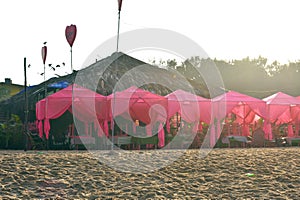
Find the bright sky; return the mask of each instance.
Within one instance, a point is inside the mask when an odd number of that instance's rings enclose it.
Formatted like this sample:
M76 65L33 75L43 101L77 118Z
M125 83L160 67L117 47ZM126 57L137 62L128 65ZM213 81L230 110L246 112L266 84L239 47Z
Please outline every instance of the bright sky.
M123 0L121 19L120 33L141 28L160 28L172 30L184 35L193 40L201 46L211 58L230 60L243 58L247 56L254 59L260 55L271 60L277 60L281 63L300 59L300 16L298 0L178 0ZM117 0L89 0L85 1L65 0L10 0L0 2L0 21L1 25L0 42L0 56L1 64L0 83L6 78L11 78L14 84L24 84L23 60L25 56L31 66L28 70L28 84L33 85L42 82L44 77L39 75L43 71L41 52L43 42L47 41L48 53L46 65L50 63L54 65L65 62L66 66L56 70L56 74L63 75L70 72L70 48L65 38L65 27L72 24L77 25L77 36L73 46L73 68L79 70L89 54L103 42L117 34ZM47 68L46 75L47 79L55 75ZM122 47L122 41L120 41L120 50ZM149 59L154 58L150 54Z

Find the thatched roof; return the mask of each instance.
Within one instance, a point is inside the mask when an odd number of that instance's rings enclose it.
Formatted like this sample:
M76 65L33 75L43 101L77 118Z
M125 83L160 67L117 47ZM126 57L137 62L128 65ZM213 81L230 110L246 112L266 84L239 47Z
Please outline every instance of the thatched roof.
M194 90L197 95L201 96L208 97L208 93L206 87L203 85L191 82L187 82L185 78L166 69L163 69L146 63L121 52L117 52L79 71L75 71L71 74L59 77L52 78L38 85L32 87L28 90L29 110L35 113L35 103L44 97L44 92L45 84L50 85L54 83L65 81L71 84L75 82L78 84L90 89L96 89L97 92L103 95L108 95L112 93L117 83L119 89L125 89L129 87L133 84L142 88L163 96L177 89L180 89L188 91ZM9 99L0 103L0 110L1 112L1 107L7 109L12 109L11 113L17 113L24 114L24 93L20 93L15 95ZM55 92L57 89L47 87L48 92ZM194 88L188 88L190 83ZM136 85L137 82L141 85Z

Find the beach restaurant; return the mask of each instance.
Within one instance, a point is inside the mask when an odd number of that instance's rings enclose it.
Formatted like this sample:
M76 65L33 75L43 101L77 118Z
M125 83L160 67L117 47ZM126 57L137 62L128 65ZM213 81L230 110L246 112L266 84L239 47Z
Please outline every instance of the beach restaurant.
M198 147L209 140L209 147L239 144L244 146L257 144L253 140L263 140L263 146L270 144L276 145L277 139L282 138L291 145L299 140L300 99L282 93L278 93L264 99L259 99L233 91L229 91L212 99L207 99L182 90L177 90L165 96L161 96L134 86L107 96L102 95L76 84L73 84L43 99L36 103L36 116L39 136L48 140L51 129L51 120L55 120L67 112L72 114L74 121L68 125L67 138L73 147L84 144L89 145L93 148L108 148L112 144L132 149L149 148L179 148ZM264 133L260 138L254 135L260 134Z

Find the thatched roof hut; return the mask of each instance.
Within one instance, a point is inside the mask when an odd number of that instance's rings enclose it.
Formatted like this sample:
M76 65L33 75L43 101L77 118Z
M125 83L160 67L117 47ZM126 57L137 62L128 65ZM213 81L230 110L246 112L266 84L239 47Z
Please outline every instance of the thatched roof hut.
M189 91L193 89L198 96L208 97L208 91L205 85L186 80L181 76L166 69L161 68L146 63L121 52L117 52L85 68L68 75L52 78L38 85L28 88L29 116L29 121L35 121L35 106L36 102L44 98L45 90L45 84L47 87L47 95L51 94L60 89L58 88L50 86L56 83L65 82L69 84L78 83L84 87L94 90L103 95L107 95L111 94L116 86L121 89L129 88L129 84L135 84L137 80L140 84L139 87L160 95L166 95L175 90L178 89ZM7 100L0 102L0 112L4 112L9 116L11 112L18 115L22 118L24 114L24 92L20 92ZM193 86L193 88L189 88L189 84Z

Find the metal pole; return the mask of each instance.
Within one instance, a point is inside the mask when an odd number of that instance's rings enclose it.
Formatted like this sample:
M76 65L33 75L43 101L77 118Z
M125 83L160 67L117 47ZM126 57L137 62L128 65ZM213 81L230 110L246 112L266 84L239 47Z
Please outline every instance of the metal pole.
M47 86L46 82L45 69L45 63L44 65L44 97L46 101L45 104L45 115L47 115ZM49 147L49 138L47 139L46 137L47 142L46 140L46 148L48 151Z
M26 57L24 57L24 92L25 98L24 115L25 113L24 120L24 151L27 151L28 145L28 135L27 137L28 131L28 104L27 87L27 76L26 61Z
M112 141L111 150L114 150L114 140L115 126L114 120L115 106L115 97L116 93L114 88L113 91L113 98L112 113L112 119L111 123L113 123L112 128Z
M46 98L47 94L46 80L45 67L45 63L44 66L44 98Z
M118 52L119 38L120 22L120 9L118 12L118 26L117 39L117 50L116 51Z
M73 69L72 58L72 46L70 51L71 53L71 73L73 73Z

